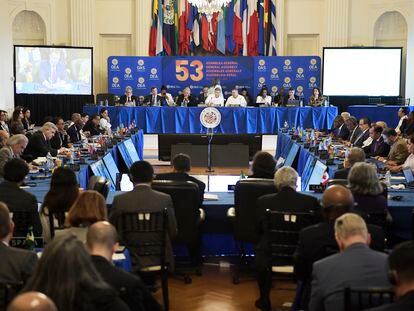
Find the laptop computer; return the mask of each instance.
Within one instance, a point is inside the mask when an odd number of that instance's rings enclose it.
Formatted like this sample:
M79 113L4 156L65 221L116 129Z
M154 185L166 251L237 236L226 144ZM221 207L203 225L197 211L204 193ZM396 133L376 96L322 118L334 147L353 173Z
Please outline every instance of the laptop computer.
M411 168L407 168L403 170L403 173L406 180L407 186L407 187L412 188L414 188L414 176L412 172Z
M300 105L300 101L298 100L288 100L286 106L289 107L299 107Z

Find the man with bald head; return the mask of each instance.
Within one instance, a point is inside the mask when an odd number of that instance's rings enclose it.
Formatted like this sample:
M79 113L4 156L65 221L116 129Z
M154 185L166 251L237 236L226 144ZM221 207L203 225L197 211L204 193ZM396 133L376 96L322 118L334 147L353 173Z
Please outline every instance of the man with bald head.
M87 239L86 243L91 255L92 260L96 269L101 275L105 282L112 286L118 293L131 310L163 310L158 303L152 296L138 276L134 275L112 265L112 257L118 247L118 235L114 226L106 221L100 221L90 226L87 235Z
M299 242L296 250L294 256L295 261L294 270L297 279L303 282L304 286L303 300L301 302L301 306L307 306L310 296L310 283L312 275L312 266L314 262L338 252L339 250L335 237L334 225L337 218L350 211L354 206L354 199L350 190L344 186L338 185L332 185L326 189L322 196L321 205L321 209L323 221L315 225L310 226L302 230L299 235ZM368 230L371 235L371 243L370 247L375 250L383 251L385 247L385 238L382 228L372 225L368 225Z
M11 303L7 309L7 311L58 311L53 301L45 295L39 292L27 292L17 296Z

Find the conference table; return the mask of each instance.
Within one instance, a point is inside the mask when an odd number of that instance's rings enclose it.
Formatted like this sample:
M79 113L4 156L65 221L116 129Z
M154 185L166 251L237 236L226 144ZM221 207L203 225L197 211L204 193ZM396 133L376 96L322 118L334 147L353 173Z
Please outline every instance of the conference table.
M290 128L294 127L322 129L330 129L333 121L338 113L337 107L248 107L244 108L240 107L217 107L221 114L221 123L214 131L219 134L275 134L287 123ZM83 112L90 115L99 113L102 108L107 108L113 129L117 127L121 124L128 126L134 122L138 128L149 134L165 134L169 133L186 134L198 134L206 133L207 129L200 124L200 114L205 107L135 107L113 106L106 107L91 105L87 105L83 107Z
M398 111L402 106L390 105L381 106L373 105L350 105L347 110L350 114L358 119L364 117L368 117L372 122L377 121L382 121L386 122L389 127L395 128L399 121L398 115ZM408 112L414 111L414 106L410 106L405 108L407 108Z

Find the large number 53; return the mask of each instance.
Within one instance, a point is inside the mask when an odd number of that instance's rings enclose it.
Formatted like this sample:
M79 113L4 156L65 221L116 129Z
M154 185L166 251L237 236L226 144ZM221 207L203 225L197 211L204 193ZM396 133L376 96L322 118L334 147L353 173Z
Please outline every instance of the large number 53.
M191 61L190 65L188 60L176 60L176 77L178 81L187 81L190 77L192 81L197 82L202 80L203 78L203 65L201 61L197 60ZM195 69L195 74L190 74L188 66L190 67L194 67Z

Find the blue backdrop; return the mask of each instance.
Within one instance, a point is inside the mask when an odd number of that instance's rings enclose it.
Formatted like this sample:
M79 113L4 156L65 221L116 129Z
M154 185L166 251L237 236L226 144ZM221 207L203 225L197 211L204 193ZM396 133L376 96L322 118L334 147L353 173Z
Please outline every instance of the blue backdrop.
M229 96L233 87L241 88L246 87L254 98L264 84L275 94L280 87L288 88L294 87L297 93L303 96L306 103L311 95L313 86L320 86L320 58L316 56L278 57L145 57L123 56L110 56L108 60L108 92L119 95L123 94L126 86L131 86L135 95L148 95L152 86L159 87L163 84L167 86L171 94L176 95L187 85L192 89L192 93L198 96L204 84L210 86L213 79L218 78L221 82L225 96Z

